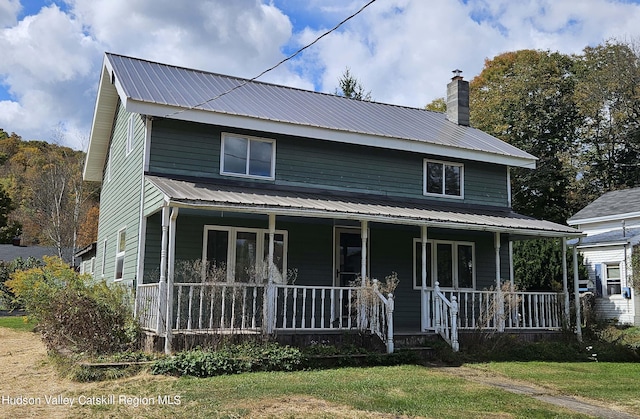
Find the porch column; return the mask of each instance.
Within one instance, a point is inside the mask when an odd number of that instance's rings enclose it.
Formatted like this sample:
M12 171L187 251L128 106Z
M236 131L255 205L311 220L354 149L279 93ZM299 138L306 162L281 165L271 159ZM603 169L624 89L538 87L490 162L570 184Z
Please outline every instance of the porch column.
M500 250L501 246L500 239L500 233L495 231L494 236L495 259L496 267L495 277L496 279L496 303L497 307L496 320L496 326L499 332L504 332L504 305L502 292L501 287L501 278L500 271L501 265Z
M271 213L272 214L268 214L269 220L269 230L268 235L269 239L268 248L268 282L265 288L264 317L264 329L267 334L270 334L274 332L276 321L275 317L276 295L276 290L274 282L274 251L275 229L276 215Z
M509 262L509 273L510 285L510 289L513 293L515 290L515 279L513 261L513 241L509 240L508 244Z
M171 354L172 350L172 329L173 307L173 296L175 265L175 253L176 231L176 222L179 209L174 207L171 212L170 218L168 235L169 241L168 246L167 269L168 273L166 299L167 297L166 320L165 354Z
M568 273L566 257L567 255L567 241L564 236L562 239L562 258L563 280L563 285L564 307L563 313L564 319L564 324L568 327L570 320L570 301L568 287Z
M427 225L422 225L421 228L421 330L424 331L431 326L430 323L427 290L427 237Z
M161 226L162 230L161 241L160 268L159 279L159 295L158 297L159 303L158 307L157 328L156 328L158 335L164 334L166 330L166 311L167 303L166 299L167 293L166 279L167 275L167 249L168 241L169 219L169 207L162 207Z
M578 269L577 248L579 241L573 246L573 250L574 288L575 307L576 317L576 333L578 341L582 343L581 317L581 309L579 289L579 276Z
M362 240L361 247L361 276L362 286L365 286L365 281L367 277L367 260L368 256L367 253L368 231L368 221L362 219L361 224L361 242Z
M268 236L269 240L268 247L268 280L270 284L274 282L273 278L274 276L273 269L275 268L274 261L274 252L275 230L275 218L276 218L275 214L269 214L269 229ZM282 274L284 275L284 271Z

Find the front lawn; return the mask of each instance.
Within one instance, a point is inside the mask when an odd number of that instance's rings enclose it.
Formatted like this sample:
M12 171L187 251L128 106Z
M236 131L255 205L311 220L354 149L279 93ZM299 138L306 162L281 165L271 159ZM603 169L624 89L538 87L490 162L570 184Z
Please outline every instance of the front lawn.
M484 364L472 364L467 366L500 374L516 380L531 382L557 391L566 395L573 395L601 401L611 405L615 404L623 406L640 415L640 363L580 362L576 363L526 362L495 362Z
M434 369L417 366L396 366L390 367L355 368L289 372L260 372L208 378L184 378L152 377L145 374L122 381L102 382L98 387L81 393L87 395L117 394L157 400L157 395L179 396L179 405L141 404L135 407L125 404L94 406L84 405L73 409L74 415L81 417L101 415L112 417L135 415L139 417L159 418L167 416L197 418L222 417L287 417L394 418L402 415L435 418L512 417L541 418L555 417L572 418L586 417L527 397L467 381Z

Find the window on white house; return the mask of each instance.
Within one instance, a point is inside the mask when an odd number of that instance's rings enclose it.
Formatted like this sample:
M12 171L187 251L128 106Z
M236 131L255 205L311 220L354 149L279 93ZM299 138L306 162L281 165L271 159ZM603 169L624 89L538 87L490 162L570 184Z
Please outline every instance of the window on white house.
M101 274L104 278L105 272L106 260L107 246L107 242L106 238L103 242L102 249L101 268Z
M435 282L439 282L440 287L444 288L465 289L473 289L475 280L474 244L466 242L438 241L431 240L427 242L427 277L426 286L430 288L434 286ZM414 239L414 289L420 289L422 286L422 262L421 258L422 246L420 239Z
M115 275L114 279L119 280L123 279L124 262L126 245L126 229L118 230L117 243L116 255L115 268Z
M620 266L617 262L616 264L606 264L606 289L607 295L621 295L621 273Z
M129 116L127 133L126 146L126 153L127 155L132 151L133 147L134 138L135 132L135 114L133 114Z
M463 188L464 180L464 165L459 163L454 163L431 160L424 160L424 195L431 195L462 198L464 194Z
M267 267L269 239L268 230L217 226L205 226L203 254L209 264L226 268L226 281L231 282L265 282L268 278L268 271ZM276 231L274 238L274 264L277 269L275 281L280 281L286 269L287 235L285 231Z
M221 174L227 175L271 179L275 178L275 140L256 138L226 133L222 135L221 156Z

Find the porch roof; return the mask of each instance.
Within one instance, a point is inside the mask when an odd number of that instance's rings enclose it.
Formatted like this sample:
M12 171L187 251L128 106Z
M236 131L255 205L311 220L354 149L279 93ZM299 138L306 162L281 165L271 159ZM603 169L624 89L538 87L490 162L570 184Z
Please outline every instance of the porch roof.
M341 195L323 191L277 190L267 187L257 187L251 188L192 180L175 179L151 175L147 175L146 179L164 195L164 204L175 207L242 212L337 219L353 219L387 223L411 225L425 225L444 228L499 232L527 236L562 237L578 237L584 234L573 228L547 221L534 219L514 212L508 208L466 205L461 203L445 204L408 199L360 195Z

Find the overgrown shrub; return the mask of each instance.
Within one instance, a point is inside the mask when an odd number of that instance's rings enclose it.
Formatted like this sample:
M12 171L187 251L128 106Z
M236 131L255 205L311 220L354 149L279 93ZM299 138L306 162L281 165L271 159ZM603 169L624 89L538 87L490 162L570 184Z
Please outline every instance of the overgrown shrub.
M133 316L132 299L129 291L121 286L108 286L104 281L94 282L87 276L79 275L59 258L46 257L44 266L36 267L23 271L14 272L6 284L24 306L29 314L36 322L45 343L51 349L63 349L91 354L110 353L132 349L136 342L139 334L139 327Z
M297 348L270 343L257 344L230 345L215 351L205 350L192 350L178 353L174 356L162 359L153 364L151 370L153 374L186 375L197 377L205 377L234 374L253 371L291 371L299 368L302 360L301 352Z
M13 292L7 287L6 282L10 279L10 275L17 271L26 270L35 267L42 266L42 262L32 257L25 259L19 257L12 261L8 262L0 261L0 306L10 310L24 309L23 304L18 300Z

